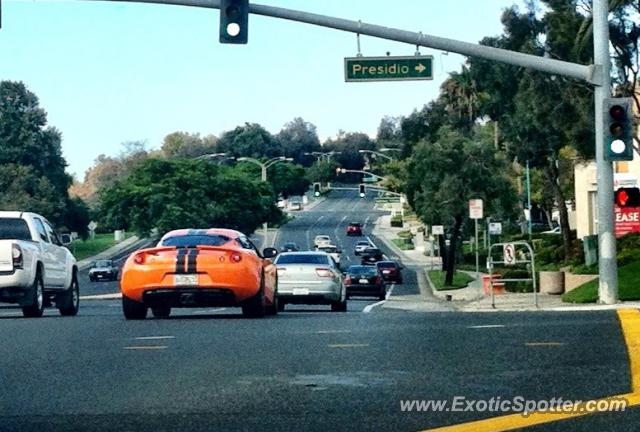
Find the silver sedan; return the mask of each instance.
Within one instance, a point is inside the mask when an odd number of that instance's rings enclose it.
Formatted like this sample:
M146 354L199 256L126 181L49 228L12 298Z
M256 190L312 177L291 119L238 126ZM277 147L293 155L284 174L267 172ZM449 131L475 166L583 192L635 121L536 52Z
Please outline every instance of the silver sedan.
M277 268L278 280L278 304L282 311L286 303L297 304L331 304L331 310L335 312L346 311L347 307L346 292L343 282L343 276L336 262L325 252L286 252L277 256L274 262Z

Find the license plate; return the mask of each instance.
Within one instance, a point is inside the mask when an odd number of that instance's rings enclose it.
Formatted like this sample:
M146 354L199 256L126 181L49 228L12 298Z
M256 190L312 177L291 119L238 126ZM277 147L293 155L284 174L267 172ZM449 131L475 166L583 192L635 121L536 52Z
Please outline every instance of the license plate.
M174 281L175 285L197 285L198 281L198 276L194 274L188 274L184 275L174 275Z
M305 288L294 288L293 291L293 295L308 295L309 293L309 289Z
M367 284L369 283L368 279L361 279L360 278L359 283L363 284Z
M388 270L383 270L382 273L384 274L388 274L391 272Z

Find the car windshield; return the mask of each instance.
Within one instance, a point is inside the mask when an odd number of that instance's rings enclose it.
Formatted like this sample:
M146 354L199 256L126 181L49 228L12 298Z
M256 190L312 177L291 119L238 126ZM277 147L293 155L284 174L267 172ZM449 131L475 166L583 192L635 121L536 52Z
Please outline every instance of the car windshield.
M95 267L111 267L112 265L112 261L108 260L100 260L95 262Z
M320 254L285 254L280 255L275 259L275 264L279 265L286 264L312 264L325 265L329 264L329 260L328 256Z
M161 244L163 246L190 247L201 246L221 246L231 241L231 238L221 235L211 234L213 235L182 235L169 237L164 239Z
M26 221L20 218L0 218L0 239L3 240L7 239L22 240L31 240L31 234Z
M374 276L378 274L377 270L375 267L371 266L350 266L346 272L350 275L355 275Z

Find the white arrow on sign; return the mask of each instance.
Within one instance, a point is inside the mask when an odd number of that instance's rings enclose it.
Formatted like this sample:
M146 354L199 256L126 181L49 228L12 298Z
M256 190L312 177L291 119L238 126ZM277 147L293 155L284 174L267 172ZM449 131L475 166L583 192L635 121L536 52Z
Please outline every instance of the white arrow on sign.
M419 73L421 73L426 70L426 67L421 63L419 63L414 69Z

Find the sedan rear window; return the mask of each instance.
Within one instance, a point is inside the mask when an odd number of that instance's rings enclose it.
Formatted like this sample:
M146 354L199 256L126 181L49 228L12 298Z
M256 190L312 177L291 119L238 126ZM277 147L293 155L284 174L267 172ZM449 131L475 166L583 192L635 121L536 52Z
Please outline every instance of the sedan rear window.
M282 264L312 264L327 265L329 264L329 260L327 256L316 254L282 254L277 257L275 263L279 265Z
M32 240L29 228L25 220L18 218L2 218L0 221L0 239L5 240L24 240L28 241Z
M379 273L375 267L367 266L350 266L347 272L350 275L358 275L375 276Z
M174 236L164 239L161 244L163 246L189 247L202 246L221 246L231 241L231 238L221 235L182 235L180 236Z
M378 267L385 268L395 268L396 266L396 264L392 262L378 262L377 265Z

